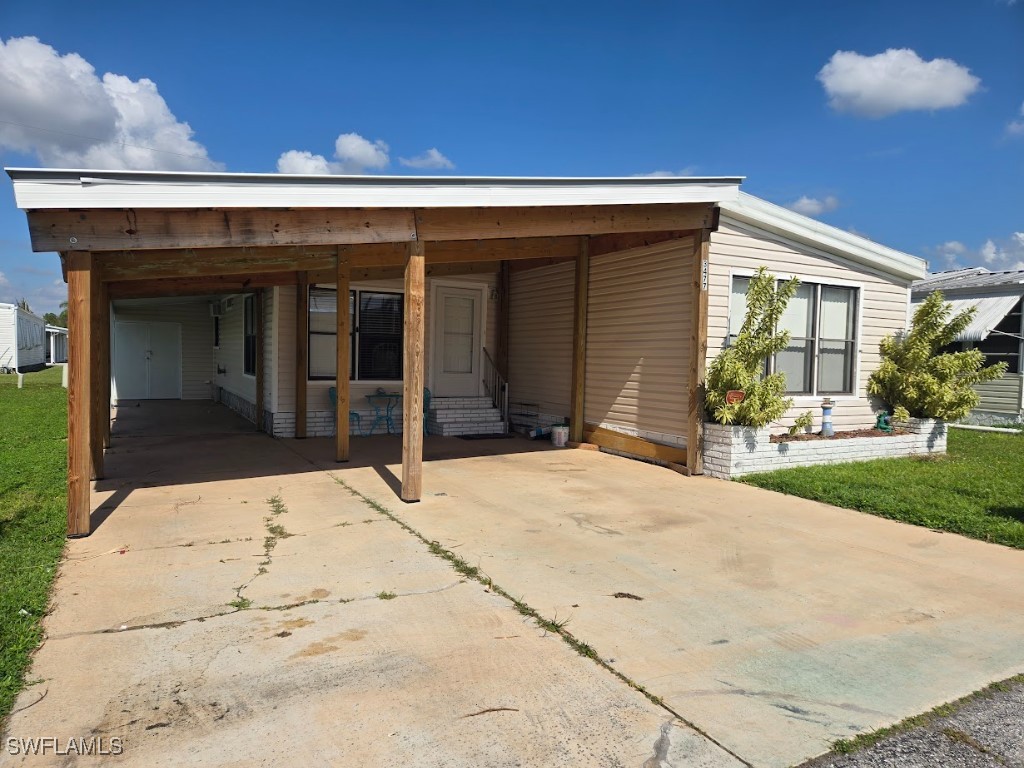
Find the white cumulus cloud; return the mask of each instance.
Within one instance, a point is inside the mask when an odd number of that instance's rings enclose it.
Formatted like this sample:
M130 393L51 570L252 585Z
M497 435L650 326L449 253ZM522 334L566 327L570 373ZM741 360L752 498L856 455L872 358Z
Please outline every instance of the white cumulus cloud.
M817 75L829 97L829 105L835 110L869 118L880 118L903 111L940 109L958 107L980 88L981 80L972 74L969 69L952 60L939 58L925 61L912 49L890 49L880 54L867 56L851 51L837 51Z
M972 267L984 267L992 271L1013 270L1024 270L1024 232L1013 232L1007 237L999 237L987 238L978 248L971 248L958 241L949 241L928 250L933 262L932 268L944 270Z
M1015 137L1024 136L1024 105L1023 103L1019 111L1019 117L1008 122L1006 129L1006 135Z
M389 164L389 146L382 140L371 141L356 133L346 133L338 136L335 142L334 160L329 160L322 155L303 150L289 150L281 154L277 162L277 170L281 173L306 174L362 174L368 171L385 169Z
M657 170L649 172L632 174L633 177L642 178L663 178L686 177L693 176L696 170L696 166L686 166L677 171L663 170Z
M399 162L404 166L417 169L454 169L454 165L451 160L444 155L436 148L430 148L424 152L411 158L399 158Z
M142 78L135 82L126 76L110 73L98 77L92 65L77 53L62 54L32 36L0 41L0 133L0 148L35 154L44 165L151 170L215 170L223 167L209 158L206 148L194 139L191 127L174 116L152 80Z
M785 206L791 210L806 216L815 217L836 210L839 206L839 200L834 196L828 195L821 199L806 196L802 196L795 201Z

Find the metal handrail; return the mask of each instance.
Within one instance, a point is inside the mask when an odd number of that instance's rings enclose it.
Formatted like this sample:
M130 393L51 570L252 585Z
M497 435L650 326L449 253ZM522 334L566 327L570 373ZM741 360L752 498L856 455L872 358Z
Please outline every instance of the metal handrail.
M499 371L487 349L483 348L484 360L483 383L486 394L490 397L493 407L499 410L504 432L508 433L509 423L509 386L507 380Z

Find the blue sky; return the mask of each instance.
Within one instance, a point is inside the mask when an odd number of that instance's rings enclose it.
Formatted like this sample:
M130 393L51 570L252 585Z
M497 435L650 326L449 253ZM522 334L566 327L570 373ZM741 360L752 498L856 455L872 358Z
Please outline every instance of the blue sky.
M929 259L934 269L977 264L997 268L1024 267L1024 0L966 0L819 2L380 2L198 3L56 2L9 0L0 7L0 161L7 166L61 165L273 172L279 170L487 175L630 175L656 172L747 176L744 190ZM63 296L57 255L30 253L24 215L15 209L8 179L0 190L0 302L24 295L38 312L54 309Z

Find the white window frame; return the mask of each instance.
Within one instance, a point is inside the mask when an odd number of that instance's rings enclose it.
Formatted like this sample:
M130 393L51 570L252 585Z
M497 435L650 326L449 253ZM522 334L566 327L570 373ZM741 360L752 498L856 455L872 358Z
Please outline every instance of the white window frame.
M866 395L862 393L861 376L862 358L864 282L813 275L806 273L784 273L772 269L768 271L775 276L778 281L783 281L796 277L802 283L811 283L824 287L851 288L856 289L856 336L854 342L853 392L841 394L819 394L817 388L817 360L819 351L816 345L811 378L813 394L802 394L786 395L793 399L794 407L806 407L820 402L823 397L827 397L836 402L863 400ZM728 294L729 298L725 332L725 344L729 343L734 312L732 301L732 289L734 278L751 278L756 274L756 270L735 268L729 270ZM820 313L816 306L815 327L816 340L820 343ZM820 290L815 294L820 297Z

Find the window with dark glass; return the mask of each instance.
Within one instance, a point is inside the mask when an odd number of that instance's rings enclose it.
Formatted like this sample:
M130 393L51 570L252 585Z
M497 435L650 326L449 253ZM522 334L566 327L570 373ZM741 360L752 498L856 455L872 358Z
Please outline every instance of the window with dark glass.
M802 282L788 304L780 320L780 329L790 331L790 344L766 363L766 372L781 372L786 374L787 394L796 395L854 394L857 345L856 333L857 289L844 287ZM749 277L733 277L731 296L729 338L730 344L739 332L746 312L746 294L749 284Z
M243 308L243 374L255 377L256 371L256 353L257 349L256 326L256 308L254 296L248 295L244 297Z
M402 336L404 312L404 294L374 291L354 290L349 293L350 335L350 379L368 381L398 381L402 379ZM336 290L329 288L311 287L309 297L309 379L336 379L336 337L337 307Z
M216 315L213 319L214 342L213 346L216 348L220 348L220 317Z

